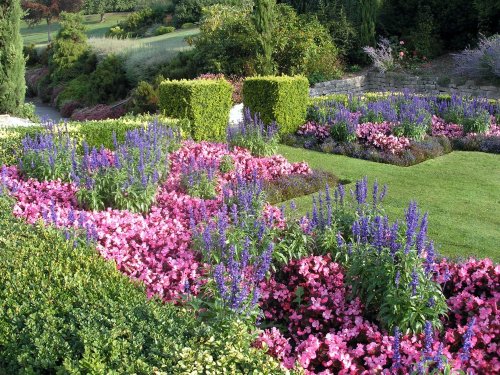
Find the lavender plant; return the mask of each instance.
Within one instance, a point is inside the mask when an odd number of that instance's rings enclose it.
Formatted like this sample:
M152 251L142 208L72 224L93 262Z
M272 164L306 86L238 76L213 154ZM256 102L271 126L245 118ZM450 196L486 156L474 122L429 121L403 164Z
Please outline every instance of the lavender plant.
M276 153L279 140L277 124L273 123L266 125L262 120L257 112L253 117L248 108L245 108L243 120L234 128L228 127L227 143L232 147L240 147L248 149L253 155L260 156L270 156Z
M353 113L348 109L341 105L338 109L333 120L334 121L330 120L330 132L334 140L338 142L352 142L356 140L356 129L359 122L359 116L357 113Z
M197 226L193 226L193 247L202 255L204 262L211 264L213 281L207 285L204 298L204 304L208 307L212 314L242 313L254 315L259 297L259 290L258 286L270 269L273 257L274 244L272 240L273 226L273 219L266 219L263 212L262 184L253 176L252 180L248 181L239 176L237 182L228 186L224 190L224 203L215 218L206 218Z
M389 40L385 38L381 38L376 48L369 46L363 47L363 51L367 54L372 61L374 65L379 71L383 73L387 71L395 68L396 64L392 52L392 48Z
M168 153L178 147L180 138L178 132L153 122L143 129L136 129L126 133L124 143L120 145L114 140L116 150L113 155L102 147L99 151L95 148L90 149L84 141L83 146L83 155L79 161L75 156L72 161L73 166L72 179L79 187L77 198L81 205L94 210L98 210L110 207L129 210L133 212L146 212L153 203L159 183L166 178L168 171Z
M70 181L72 166L71 159L76 151L76 146L67 133L67 132L60 128L55 129L51 129L47 132L37 134L32 137L28 134L22 141L22 149L18 164L21 172L25 177L36 179L40 181L60 179L64 181Z
M440 318L447 310L445 298L438 283L434 279L434 263L436 255L433 243L427 240L427 214L422 215L413 201L406 212L405 222L397 221L391 224L380 205L386 194L386 187L380 189L378 183L374 183L370 193L367 178L356 182L349 198L346 193L343 186L339 185L331 195L328 186L324 195L319 194L313 201L313 213L303 220L304 232L313 234L317 241L312 252L330 253L335 260L341 262L347 270L346 280L352 286L352 295L361 298L370 314L389 330L397 326L402 332L421 332L428 320L434 328L440 326Z
M500 33L489 37L482 36L479 41L477 48L472 49L468 48L458 54L454 54L453 56L455 64L455 72L460 75L476 78L489 78L500 79Z

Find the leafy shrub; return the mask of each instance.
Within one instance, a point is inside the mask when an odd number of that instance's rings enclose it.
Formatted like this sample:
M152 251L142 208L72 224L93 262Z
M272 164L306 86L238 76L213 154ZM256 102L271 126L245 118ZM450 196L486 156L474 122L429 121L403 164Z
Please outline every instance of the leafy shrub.
M108 55L103 61L98 64L95 71L90 76L90 85L91 89L89 93L87 103L92 104L104 103L108 104L124 98L128 92L129 85L126 77L123 59L115 55Z
M243 90L243 98L245 107L249 108L252 113L259 113L262 120L267 124L275 121L278 125L278 130L280 135L291 134L296 132L299 126L305 122L309 92L309 87L307 78L300 76L291 77L283 76L277 77L269 76L267 77L254 77L248 78L244 81Z
M124 20L118 23L118 25L111 28L107 33L108 36L123 37L134 37L141 36L146 32L147 28L156 23L161 23L164 15L165 9L161 7L153 6L155 7L145 7L137 11L132 13Z
M456 73L461 75L478 78L486 78L500 79L500 33L489 37L482 36L476 49L466 49L461 53L453 55Z
M60 108L67 102L75 100L83 103L87 103L89 99L89 96L96 95L96 94L92 89L90 80L88 76L84 75L81 75L71 80L67 84L57 97L56 102L57 107Z
M49 66L51 70L51 77L53 81L68 81L78 76L82 73L82 68L89 52L89 47L87 43L87 38L85 32L85 27L83 24L83 16L78 13L70 13L62 12L60 18L61 28L58 33L54 42L52 57L49 62Z
M141 81L137 87L132 91L131 95L130 100L127 105L127 110L133 114L150 113L156 113L159 107L159 96L158 87L155 87L151 84L145 81Z
M233 147L237 146L248 149L253 155L260 156L270 156L276 153L279 139L277 132L277 128L275 123L271 123L270 125L265 125L257 112L254 116L252 116L249 109L245 107L243 120L238 124L236 128L228 128L228 144Z
M463 128L466 133L477 133L481 134L486 132L490 126L490 112L483 110L479 110L469 116L466 116L462 121Z
M23 55L23 44L22 37L20 33L20 21L24 13L20 6L20 2L16 0L8 0L2 2L0 22L0 28L2 36L2 41L0 45L0 113L11 113L17 110L24 102L25 93L26 89L24 77L25 73L25 59Z
M39 63L40 59L37 51L35 47L35 44L32 43L28 46L24 45L23 49L23 53L26 59L26 65L29 66L35 66Z
M40 120L36 113L36 108L34 104L30 103L24 103L13 112L13 115L22 118L31 120L31 121L36 123L40 121Z
M156 28L154 34L157 36L167 34L167 33L171 33L175 31L175 27L171 26L158 26L160 27Z
M227 126L229 119L229 113L232 104L231 97L231 85L225 80L220 79L218 80L187 80L173 81L167 80L161 83L159 88L160 96L160 109L168 116L172 116L178 118L186 118L190 120L189 129L183 129L195 140L222 140L225 138Z
M181 29L188 29L196 27L194 23L186 22L181 25Z
M232 95L232 99L234 104L238 104L242 102L242 90L244 78L235 76L226 77L224 74L220 73L216 74L210 73L206 73L198 76L197 79L224 79L228 80L231 84L233 89Z

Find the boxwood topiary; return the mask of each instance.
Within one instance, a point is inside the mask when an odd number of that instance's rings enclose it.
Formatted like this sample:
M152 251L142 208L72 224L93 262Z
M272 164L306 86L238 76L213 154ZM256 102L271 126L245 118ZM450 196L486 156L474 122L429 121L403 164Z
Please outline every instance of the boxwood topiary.
M232 104L232 86L224 79L216 79L214 80L166 80L161 83L159 89L159 97L160 109L167 116L180 119L186 118L190 121L189 128L183 130L196 141L209 140L221 141L225 140L227 127L229 119L229 114Z
M300 76L262 76L260 77L252 77L245 79L243 86L243 102L245 106L249 108L252 113L259 113L263 121L268 124L273 121L277 122L280 135L291 134L295 133L302 124L306 121L306 117L309 94L309 84L307 78Z

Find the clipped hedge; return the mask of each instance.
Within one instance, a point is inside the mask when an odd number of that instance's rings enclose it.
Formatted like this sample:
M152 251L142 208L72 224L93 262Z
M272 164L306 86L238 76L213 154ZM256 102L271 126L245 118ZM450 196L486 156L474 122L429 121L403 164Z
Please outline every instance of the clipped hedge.
M229 82L223 79L216 79L214 80L166 80L161 83L159 89L159 99L160 109L166 116L178 118L187 118L189 121L189 127L183 129L196 141L206 140L225 141L227 127L229 119L229 114L232 104L232 87Z
M154 374L218 373L222 369L224 373L241 374L280 374L278 361L250 345L254 338L242 322L236 321L223 325L207 323L196 319L193 311L154 299L148 300L143 287L138 283L134 283L117 271L114 263L105 261L94 248L81 241L73 249L73 242L64 241L62 234L51 227L32 226L12 216L12 202L4 196L0 196L0 374Z
M112 133L115 132L118 141L122 143L126 132L133 129L144 126L149 122L158 121L164 124L174 126L180 126L180 121L174 119L149 115L138 115L136 116L126 116L118 119L114 119L67 123L66 127L69 133L76 139L85 139L89 146L101 147L101 145L109 149L114 149ZM22 127L0 128L0 166L4 164L9 165L17 164L18 153L21 149L21 140L27 135L33 136L43 130L43 126L34 126L32 127Z
M305 122L309 95L309 84L307 78L300 76L262 76L258 77L252 77L245 79L243 86L243 102L245 106L249 108L252 113L259 113L265 123L277 122L280 135L291 134L295 133L301 125Z

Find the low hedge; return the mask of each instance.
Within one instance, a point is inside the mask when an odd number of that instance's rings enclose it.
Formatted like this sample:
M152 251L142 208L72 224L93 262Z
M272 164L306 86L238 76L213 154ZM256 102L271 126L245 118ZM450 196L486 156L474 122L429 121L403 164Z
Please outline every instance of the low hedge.
M114 148L112 135L115 131L118 141L123 141L126 132L133 129L143 126L149 122L158 121L168 125L178 125L182 122L174 119L149 115L139 115L137 116L126 116L119 119L100 120L80 122L71 122L67 123L66 127L69 133L77 139L85 139L90 146L100 147L102 145L107 148L112 150ZM42 126L34 126L32 127L13 127L0 129L0 166L4 164L9 165L17 164L17 154L21 149L21 140L27 135L32 136L42 131Z
M280 135L292 134L296 132L301 125L305 122L309 95L309 84L307 78L300 76L263 76L259 77L252 77L245 79L243 86L243 102L245 106L249 108L252 113L259 113L263 121L268 124L274 121L277 123Z
M184 129L196 141L206 140L225 141L230 110L232 105L232 87L229 82L223 79L216 79L214 80L166 80L161 83L159 89L159 99L160 109L167 116L177 118L187 118L189 121L189 127Z
M246 374L253 373L280 374L279 364L263 351L250 347L254 338L240 321L212 325L196 319L192 311L156 299L148 300L143 287L138 283L131 283L128 278L117 271L114 263L103 260L94 248L81 241L75 248L72 241L64 241L62 234L51 227L32 226L12 216L12 202L4 196L0 196L0 374L154 374L216 373L222 369L224 373Z

